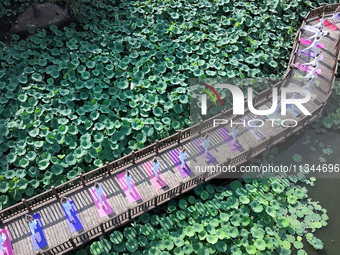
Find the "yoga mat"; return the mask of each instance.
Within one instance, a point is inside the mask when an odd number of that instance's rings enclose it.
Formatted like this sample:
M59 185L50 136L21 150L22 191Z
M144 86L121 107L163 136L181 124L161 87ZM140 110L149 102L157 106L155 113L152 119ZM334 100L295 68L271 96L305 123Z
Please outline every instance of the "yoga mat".
M279 116L277 119L274 113L266 115L262 115L269 119L276 119L281 120ZM258 108L261 110L266 110L270 108L266 107L264 106L266 105L263 105ZM278 121L273 121L273 123L277 126L281 126L280 122Z
M38 213L32 215L33 218L38 220L38 223L35 230L35 237L33 236L31 231L30 231L33 244L34 248L34 250L37 250L43 248L47 246L47 242L44 234L43 227L40 214ZM37 241L36 243L35 239L36 237Z
M72 199L70 199L70 202L72 207L71 214L73 217L75 222L73 223L72 224L63 206L62 207L71 233L73 233L82 229L83 229L82 223L81 222L77 211L74 203Z
M323 24L329 28L333 31L335 31L339 28L337 26L333 25L330 21L326 20L325 20ZM320 21L320 19L316 19L319 21Z
M314 27L309 25L306 25L302 28L305 30L316 33L320 30Z
M298 62L296 64L295 62L295 67L303 71L310 71L314 68L311 66L307 66L302 64ZM317 75L321 74L321 69L316 69L318 70L314 73L317 74L319 74Z
M197 139L193 140L193 143L203 158L206 162L208 164L212 163L217 161L215 157L210 153L209 148L208 151L207 156L205 156L205 152L202 146L200 145L203 141L202 137Z
M140 195L138 192L138 191L135 186L133 181L131 181L131 183L132 193L130 193L128 189L129 189L126 182L125 178L125 174L124 172L118 175L117 176L118 181L124 192L130 204L141 199Z
M0 235L2 235L2 233L6 233L5 234L7 238L5 242L3 244L4 249L5 247L6 255L14 255L13 250L13 248L11 242L9 233L7 228L3 228L5 229L0 229ZM1 250L0 253L0 255L3 255L4 254Z
M308 45L308 46L312 44L312 41L311 41L301 38L300 41L301 44ZM324 48L324 44L322 43L320 43L315 47L320 48Z
M167 184L161 174L159 170L157 171L158 175L158 182L156 179L155 175L153 171L152 161L149 161L142 164L142 165L144 169L147 173L149 177L151 182L156 189L157 190L158 190L166 186L167 186Z
M94 202L100 217L102 218L109 215L113 213L113 211L107 200L105 193L104 191L102 195L101 195L103 202L103 204L104 208L101 207L99 199L98 200L97 195L93 187L92 186L89 190L91 194L92 198Z
M258 127L256 132L255 133L254 127L252 127L248 125L246 125L246 127L251 135L257 140L260 140L266 137L259 131L259 127ZM247 118L244 119L247 123L249 119ZM256 123L254 122L253 122L252 125Z
M218 132L227 144L230 149L234 152L239 150L243 147L236 141L233 145L232 142L232 137L233 136L229 135L229 130L225 127L221 127L223 128L218 129Z
M169 152L170 156L172 159L179 172L182 177L183 178L184 178L190 175L190 169L186 162L183 170L181 167L181 162L179 158L180 153L178 149L175 149Z
M292 83L291 83L290 84L289 82L288 87L295 88L302 88L297 85ZM315 94L311 93L311 99L314 100L317 96Z
M314 52L310 51L301 52L303 51L300 49L298 49L297 52L299 55L303 55L309 57L314 58L315 56ZM320 60L322 61L324 57L322 53L319 58L319 60Z

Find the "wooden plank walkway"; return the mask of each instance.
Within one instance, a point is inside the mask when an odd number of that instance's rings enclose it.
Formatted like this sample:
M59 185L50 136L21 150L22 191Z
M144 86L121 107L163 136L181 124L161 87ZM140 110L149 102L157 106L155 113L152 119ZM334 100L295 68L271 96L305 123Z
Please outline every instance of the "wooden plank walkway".
M132 171L133 180L143 200L130 204L121 188L115 175L111 176L106 175L97 181L102 183L103 189L107 195L108 201L114 212L112 215L100 218L89 191L88 188L94 184L88 184L84 187L79 187L66 195L73 199L78 210L79 216L84 228L81 232L76 232L71 234L65 218L65 216L59 201L53 199L32 210L31 214L40 213L42 220L47 241L48 247L40 251L43 255L50 248L58 245L67 241L70 237L74 237L97 226L111 218L124 212L128 209L155 197L178 185L182 182L199 175L200 173L194 171L193 165L208 166L197 149L189 140L179 145L171 146L163 150L157 156L161 159L160 170L168 186L159 190L155 189L150 180L142 165L146 160L138 161L134 166L127 168ZM319 83L318 87L313 87L313 94L317 95L316 100L308 102L305 106L308 110L312 111L326 101L333 77L332 71L337 53L335 47L339 37L339 30L335 31L325 28L330 34L321 40L325 45L323 51L324 59L319 63L322 73L319 78ZM233 152L226 144L216 130L212 129L208 131L210 135L210 151L216 158L219 165L225 163L227 158L231 158L260 144L263 140L258 140L251 136L246 128L240 126L239 130L238 141L243 146L244 151ZM28 255L35 254L28 225L24 219L24 214L22 213L3 222L3 226L9 229L15 255ZM192 167L191 176L182 179L168 152L183 145L187 146L189 163ZM282 127L271 128L271 122L265 121L263 127L258 128L264 135L266 140L285 129ZM307 74L297 69L293 69L287 77L295 84L299 86L304 85L300 77ZM306 63L312 61L308 57L297 55L294 62ZM288 112L288 116L279 116L283 119L290 118L299 121L303 116L295 117ZM312 32L301 30L301 38L306 38L313 34ZM248 111L245 118L251 119L255 116ZM271 99L262 105L271 106ZM233 121L241 121L241 117L235 117ZM318 21L313 21L306 23L309 25L314 24ZM147 160L150 160L155 154L153 152ZM305 48L307 46L301 45L299 49ZM264 120L265 117L260 117Z

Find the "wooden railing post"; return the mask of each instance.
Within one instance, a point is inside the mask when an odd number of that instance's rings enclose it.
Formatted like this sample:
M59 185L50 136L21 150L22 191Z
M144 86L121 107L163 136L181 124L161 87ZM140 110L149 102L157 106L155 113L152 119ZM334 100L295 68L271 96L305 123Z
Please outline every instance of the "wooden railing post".
M108 175L111 175L111 169L110 165L108 161L106 161L106 168Z
M132 218L132 209L130 206L128 209L128 217L130 221Z
M100 223L100 228L102 233L104 234L105 232L103 223Z
M72 237L70 237L69 240L70 244L71 242L72 247L74 247L75 249L76 245Z
M135 151L132 151L131 154L132 159L132 163L135 164Z
M203 129L203 122L204 124L203 120L200 121L199 129L199 133L200 135Z
M181 132L183 131L179 130L177 135L178 135L177 143L180 144L181 138Z
M52 191L56 198L57 199L59 199L59 195L57 191L54 186L51 186Z
M157 206L157 195L154 196L154 202L156 208Z
M179 188L179 194L182 194L183 185L183 181L180 181Z
M157 139L155 142L155 153L158 154L159 150L159 143Z
M86 185L84 177L82 173L79 175L79 176L83 186L85 187Z
M24 205L30 213L31 209L29 205L26 200L26 199L23 198L22 201Z

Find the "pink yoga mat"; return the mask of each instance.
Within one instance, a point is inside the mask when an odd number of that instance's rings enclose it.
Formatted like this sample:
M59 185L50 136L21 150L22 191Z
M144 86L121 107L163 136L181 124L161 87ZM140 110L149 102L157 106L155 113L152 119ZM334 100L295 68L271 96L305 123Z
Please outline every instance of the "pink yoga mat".
M310 71L314 68L311 66L307 66L302 64L298 62L296 64L295 62L295 67L303 71ZM319 74L317 75L321 74L321 69L316 69L318 70L314 73L317 74Z
M147 173L154 187L158 190L166 186L167 186L167 184L161 174L159 170L157 171L158 175L158 181L156 180L155 175L152 169L153 168L152 163L152 161L148 161L148 162L142 164L142 165L144 169Z
M313 58L315 57L315 55L313 51L304 51L304 52L300 49L298 49L297 52L299 55L302 55ZM319 60L320 60L322 61L324 57L322 53L319 58Z
M132 180L131 183L132 193L129 192L125 177L125 173L122 173L118 175L117 176L118 181L130 203L132 203L141 199L140 195L134 184L134 183Z
M5 247L6 255L14 255L13 250L13 248L11 242L9 233L7 228L3 228L5 229L0 229L0 234L1 236L4 232L7 237L6 241L3 244L4 249ZM0 253L0 255L3 255L4 254L1 250Z
M323 24L329 28L333 31L335 31L339 28L337 26L333 25L330 21L326 20L325 20ZM320 19L317 20L320 21Z
M301 38L300 41L301 44L307 45L311 45L312 43L312 41ZM320 43L315 47L320 48L324 48L324 44L322 43Z
M100 217L102 218L109 215L113 213L113 211L111 207L108 202L104 192L103 193L101 197L102 197L104 208L101 207L99 199L98 200L97 195L93 187L92 187L88 189L90 190L91 195L95 204Z

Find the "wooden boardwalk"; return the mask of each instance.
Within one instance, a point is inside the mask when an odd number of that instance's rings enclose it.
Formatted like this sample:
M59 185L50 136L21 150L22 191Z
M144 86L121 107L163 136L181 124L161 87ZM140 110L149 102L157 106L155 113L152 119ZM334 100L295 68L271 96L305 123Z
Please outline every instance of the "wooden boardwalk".
M48 246L44 249L37 251L43 254L60 254L64 252L49 251L50 249L68 241L68 240L99 226L110 219L124 213L129 209L164 193L183 183L202 174L193 170L193 165L208 166L196 148L192 143L190 138L179 144L175 143L159 151L157 155L161 159L160 171L168 185L164 189L156 190L152 184L142 164L152 159L157 153L153 152L141 160L137 160L135 164L129 164L124 168L131 170L134 182L141 196L141 200L130 204L118 182L116 175L104 175L96 180L101 183L114 213L101 219L88 190L94 182L82 185L65 194L74 200L81 221L84 227L82 231L71 234L62 208L58 199L51 199L32 208L30 214L37 213L41 215ZM231 159L248 151L282 132L286 129L282 127L271 128L271 122L265 121L263 127L258 128L264 135L263 139L257 140L250 134L247 128L239 127L238 140L242 147L242 151L233 152L227 145L219 134L216 129L210 128L204 131L210 133L210 151L217 159L217 164L222 165L226 163L226 159ZM318 64L322 74L317 78L318 86L313 87L313 93L318 97L304 105L312 113L326 102L333 82L334 72L334 66L337 62L338 53L337 46L340 30L333 31L326 27L329 35L321 39L325 46L323 50L324 59ZM35 254L28 225L24 219L25 212L21 212L3 221L2 227L8 227L10 234L15 255L28 255ZM182 178L169 155L170 151L184 145L188 150L188 161L192 167L191 176ZM287 74L284 86L291 82L301 87L306 84L302 82L301 77L307 74L293 67ZM297 54L293 61L302 63L311 62L310 58ZM288 116L281 116L282 119L295 119L299 121L307 116L302 115L295 117L288 112ZM300 38L306 38L314 33L302 29ZM259 104L269 107L271 103L271 97L267 101L263 101ZM307 22L308 26L317 23L316 17L312 20ZM250 119L254 117L248 110L245 117ZM297 49L304 49L306 45L299 45ZM241 121L241 117L235 117L233 121ZM88 240L84 234L84 243ZM201 137L197 134L194 138ZM330 14L325 17L330 18Z

